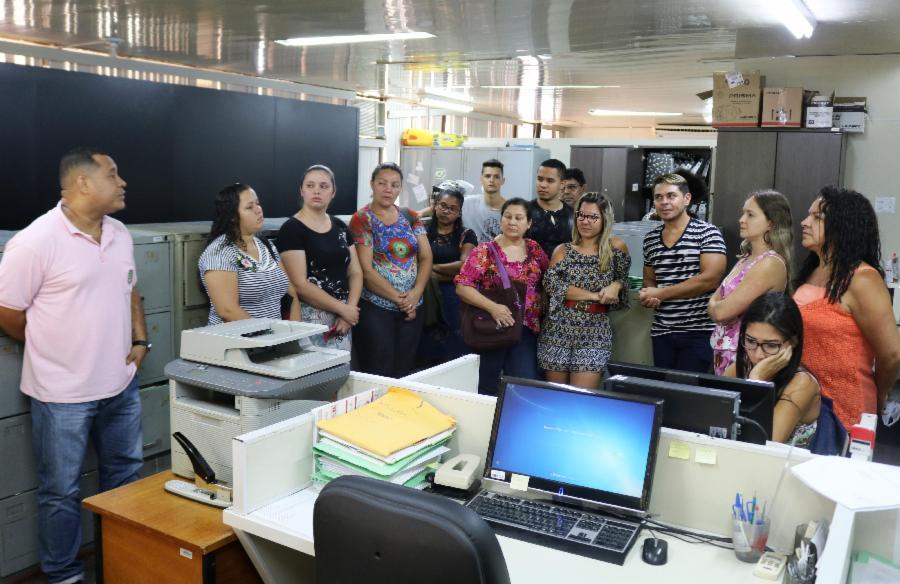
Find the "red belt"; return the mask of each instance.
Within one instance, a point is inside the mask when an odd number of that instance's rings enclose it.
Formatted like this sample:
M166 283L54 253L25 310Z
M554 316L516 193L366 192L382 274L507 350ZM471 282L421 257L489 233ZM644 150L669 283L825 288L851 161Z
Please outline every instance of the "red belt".
M608 305L595 301L588 301L582 300L578 301L574 300L564 300L564 306L578 311L595 314L598 313L605 313L609 311Z

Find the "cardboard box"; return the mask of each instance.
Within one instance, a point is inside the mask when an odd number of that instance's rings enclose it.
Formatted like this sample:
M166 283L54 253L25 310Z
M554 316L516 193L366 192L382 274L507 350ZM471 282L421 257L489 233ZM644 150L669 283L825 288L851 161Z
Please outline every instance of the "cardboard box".
M795 87L775 88L766 88L763 92L761 127L779 127L800 128L803 120L802 113L803 113L804 93L803 88Z
M713 127L755 127L759 125L759 121L761 98L761 89L764 79L758 72L742 73L739 78L734 74L714 73L713 82Z
M864 97L835 97L834 102L833 123L834 127L840 128L846 132L860 133L865 131L865 122L867 111L867 99Z
M829 95L818 95L814 96L808 101L805 119L805 127L810 128L831 128L833 115L833 93Z

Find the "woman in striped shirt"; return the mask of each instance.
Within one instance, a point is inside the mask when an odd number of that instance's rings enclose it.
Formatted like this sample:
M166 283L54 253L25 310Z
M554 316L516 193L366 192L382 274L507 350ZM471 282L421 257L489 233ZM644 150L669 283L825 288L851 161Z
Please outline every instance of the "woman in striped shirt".
M199 260L200 278L211 300L208 325L251 318L281 319L281 298L288 293L292 300L290 314L291 320L300 320L300 305L275 249L266 241L255 235L263 226L263 211L255 191L246 184L236 183L221 190L215 199L215 216L206 247Z

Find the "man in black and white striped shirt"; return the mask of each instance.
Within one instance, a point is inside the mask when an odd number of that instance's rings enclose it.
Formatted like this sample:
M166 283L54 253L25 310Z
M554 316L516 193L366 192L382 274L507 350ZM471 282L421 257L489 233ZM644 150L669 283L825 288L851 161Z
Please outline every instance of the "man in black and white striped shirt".
M709 338L714 326L707 313L709 298L721 281L726 267L726 247L720 231L713 225L690 216L687 212L691 197L686 180L678 174L667 174L656 179L653 192L655 209L663 223L645 236L643 244L644 266L644 287L639 291L641 305L656 309L651 331L655 366L697 372L708 372L713 356Z

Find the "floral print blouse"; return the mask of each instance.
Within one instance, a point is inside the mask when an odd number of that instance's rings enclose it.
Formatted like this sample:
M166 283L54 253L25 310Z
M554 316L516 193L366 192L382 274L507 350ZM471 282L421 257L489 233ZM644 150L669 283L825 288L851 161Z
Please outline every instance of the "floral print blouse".
M454 280L456 284L473 287L480 290L503 287L493 255L488 246L497 245L497 249L510 279L524 283L526 287L526 293L524 317L524 325L537 334L540 329L540 311L541 279L549 264L548 257L538 243L530 239L525 239L526 249L526 260L515 262L509 261L502 248L492 241L479 244L469 255L467 260Z

